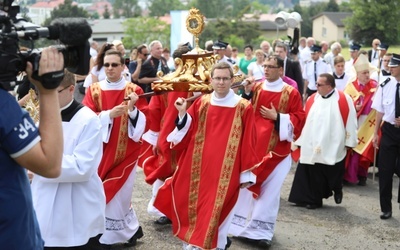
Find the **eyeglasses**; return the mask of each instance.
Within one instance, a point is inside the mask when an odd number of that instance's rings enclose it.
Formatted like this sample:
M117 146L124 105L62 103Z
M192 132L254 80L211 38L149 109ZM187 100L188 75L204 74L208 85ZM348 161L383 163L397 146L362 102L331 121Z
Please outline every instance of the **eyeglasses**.
M317 88L318 87L325 86L328 84L324 84L316 83Z
M121 65L120 63L110 63L112 64L108 63L106 63L103 65L106 69L107 68L111 66L113 68L117 67Z
M224 82L226 82L230 80L232 78L228 77L216 77L211 79L215 80L216 82L220 82L222 80Z
M147 57L149 54L150 53L143 53L143 56Z
M279 66L267 65L263 65L261 66L265 69L274 69L281 68Z
M67 86L67 87L62 88L64 89L58 90L58 93L60 93L69 88L71 86Z

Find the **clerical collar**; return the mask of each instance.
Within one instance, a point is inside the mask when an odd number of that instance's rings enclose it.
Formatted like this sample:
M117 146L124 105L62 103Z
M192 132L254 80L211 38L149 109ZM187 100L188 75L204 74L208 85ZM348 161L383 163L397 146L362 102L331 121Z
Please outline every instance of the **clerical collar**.
M345 73L344 73L340 76L336 75L335 71L333 74L333 75L335 79L344 79Z
M122 79L122 77L117 81L114 82L110 81L107 77L106 79L107 83L111 84L115 83L119 83Z
M320 96L324 99L327 99L331 97L335 91L335 89L332 89L332 91L326 95L324 96Z
M228 94L224 97L222 98L218 98L215 94L215 92L211 93L211 104L216 106L229 107L234 107L238 102L241 98L238 94L237 96L232 89L230 89Z
M60 107L60 111L61 113L64 109L65 110L70 107L74 100L73 98L70 102L71 103L69 103L63 107L61 109Z
M122 77L116 82L113 82L107 79L100 81L100 86L102 90L121 90L125 88L126 84L126 80Z
M78 111L83 107L84 107L82 104L74 100L72 100L71 103L70 103L64 107L61 111L61 115L63 123L64 122L69 122Z
M280 78L279 77L276 81L270 82L267 80L264 81L263 88L265 90L273 92L280 92L282 90L283 86L283 80Z

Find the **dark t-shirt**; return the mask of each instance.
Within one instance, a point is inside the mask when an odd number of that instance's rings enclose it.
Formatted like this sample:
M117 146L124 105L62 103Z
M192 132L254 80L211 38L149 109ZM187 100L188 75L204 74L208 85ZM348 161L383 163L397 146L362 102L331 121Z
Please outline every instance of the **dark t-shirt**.
M34 250L39 249L43 249L44 243L42 239L33 206L30 185L27 175L26 170L17 163L13 158L20 156L35 145L40 139L38 130L34 123L27 112L22 110L12 96L3 89L0 88L0 108L1 112L0 119L0 249L8 249L23 250L30 249Z
M136 71L137 65L137 61L130 61L129 65L128 66L130 74L132 74Z
M161 70L164 74L165 75L169 73L170 71L166 61L165 58L161 57L161 62L160 64L160 59L158 59L154 57L151 57L145 61L142 65L139 77L139 79L146 77L156 77L158 71ZM145 92L150 92L151 90L151 85L149 84L139 84L139 86L141 86Z

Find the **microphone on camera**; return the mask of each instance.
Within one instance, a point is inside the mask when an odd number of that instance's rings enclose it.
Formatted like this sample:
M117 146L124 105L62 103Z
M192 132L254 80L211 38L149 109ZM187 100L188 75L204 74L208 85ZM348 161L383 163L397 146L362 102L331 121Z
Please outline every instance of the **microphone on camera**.
M47 27L49 31L48 39L58 39L64 44L74 46L82 45L90 38L92 34L92 30L89 24L85 18L58 18L51 22L51 25Z
M89 24L86 19L82 18L60 18L53 20L50 26L46 27L41 27L29 25L29 23L22 21L19 22L18 25L22 30L17 30L17 36L26 40L42 38L46 38L52 40L60 40L63 44L71 46L79 46L86 43L92 34L92 30Z

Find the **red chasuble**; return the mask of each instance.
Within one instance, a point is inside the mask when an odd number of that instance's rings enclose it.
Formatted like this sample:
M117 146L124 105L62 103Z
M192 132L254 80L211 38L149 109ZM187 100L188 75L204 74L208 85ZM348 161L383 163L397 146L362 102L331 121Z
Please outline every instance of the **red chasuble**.
M261 89L264 83L260 83L254 87L253 105L255 116L257 139L256 151L258 157L270 156L265 164L265 168L257 168L255 172L257 175L257 183L248 189L253 192L255 196L259 196L261 185L280 162L291 153L291 142L279 140L279 132L275 126L275 121L263 118L260 113L261 105L271 109L271 102L276 109L278 113L290 115L290 121L293 126L294 140L298 138L300 135L305 122L305 113L303 109L301 96L297 90L291 86L285 84L281 92L274 92ZM280 128L284 130L288 128Z
M109 142L103 144L103 156L99 166L98 173L103 182L106 196L106 204L110 201L124 184L135 165L140 151L140 143L135 142L128 137L128 124L129 120L128 113L120 117L114 118L113 123L113 127L110 136ZM138 95L143 94L143 90L135 84L128 82L124 90L102 90L97 82L96 83L91 85L86 94L82 103L97 113L101 111L110 110L114 107L122 103L124 98L134 91ZM147 102L145 98L139 98L135 106L144 113L147 106Z
M193 119L191 126L185 137L175 148L179 150L184 149L183 154L179 161L178 167L172 178L167 179L165 184L159 190L154 206L172 220L174 234L182 240L190 244L206 249L217 248L218 229L234 206L237 199L240 187L240 173L257 167L259 160L256 155L254 148L256 140L254 116L251 104L246 99L241 99L235 107L226 107L214 106L210 104L211 95L204 95L195 101L188 111ZM167 201L168 194L171 199Z
M145 180L147 183L152 184L158 179L163 180L172 176L176 168L178 160L182 150L171 149L170 144L166 139L169 134L174 130L176 117L179 115L173 103L180 97L187 98L194 94L190 92L169 92L166 94L153 96L150 102L148 110L148 115L149 129L155 132L159 132L159 135L157 143L157 155L154 155L152 150L153 146L144 141L142 148L142 152L139 158L139 162L143 168L146 176Z

